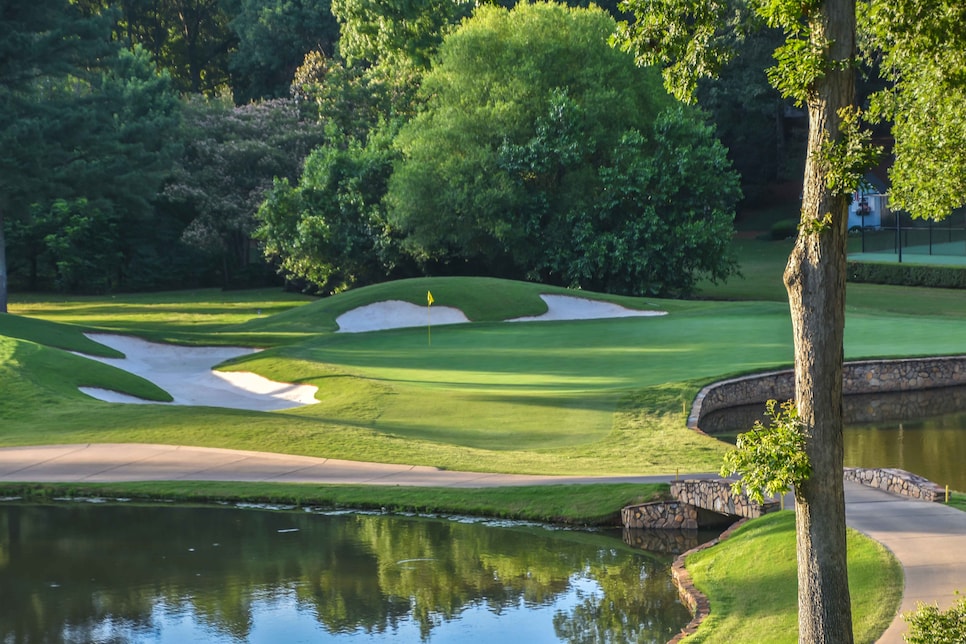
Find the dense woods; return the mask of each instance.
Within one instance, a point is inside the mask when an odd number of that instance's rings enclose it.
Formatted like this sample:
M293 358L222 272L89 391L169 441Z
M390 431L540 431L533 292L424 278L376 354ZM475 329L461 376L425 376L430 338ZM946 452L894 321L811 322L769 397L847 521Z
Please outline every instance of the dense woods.
M6 288L100 293L202 286L242 287L281 282L319 294L396 277L425 274L488 274L624 293L686 295L698 277L725 278L735 270L726 245L741 184L746 194L797 165L780 124L781 103L758 68L736 67L728 81L701 87L708 111L682 105L666 94L654 72L636 68L630 56L608 45L617 11L559 5L473 6L444 0L360 2L353 0L52 0L0 0L0 310L5 310Z

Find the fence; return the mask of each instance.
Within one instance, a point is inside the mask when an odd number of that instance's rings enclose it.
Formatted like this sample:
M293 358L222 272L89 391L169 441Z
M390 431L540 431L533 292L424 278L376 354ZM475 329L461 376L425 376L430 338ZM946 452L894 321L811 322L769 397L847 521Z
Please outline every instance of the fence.
M892 254L901 264L904 255L915 256L926 256L966 258L966 217L961 213L955 213L942 222L915 220L906 215L891 217L892 221L883 220L883 227L876 229L864 228L856 232L861 238L861 252L871 254Z

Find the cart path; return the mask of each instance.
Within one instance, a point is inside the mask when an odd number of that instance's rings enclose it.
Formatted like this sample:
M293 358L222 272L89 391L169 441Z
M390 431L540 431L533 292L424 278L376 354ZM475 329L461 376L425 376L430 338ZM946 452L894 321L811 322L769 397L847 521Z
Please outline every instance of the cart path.
M0 482L112 482L164 480L227 481L405 486L430 486L463 488L532 485L608 483L648 483L672 481L676 476L544 476L452 471L423 466L370 463L251 451L154 444L78 444L0 448ZM966 513L941 504L907 499L851 483L845 483L847 525L866 534L888 547L904 567L905 587L899 614L914 610L918 602L937 603L944 609L958 600L957 591L966 591ZM906 624L899 615L879 641L883 644L902 644ZM682 477L714 476L688 473Z

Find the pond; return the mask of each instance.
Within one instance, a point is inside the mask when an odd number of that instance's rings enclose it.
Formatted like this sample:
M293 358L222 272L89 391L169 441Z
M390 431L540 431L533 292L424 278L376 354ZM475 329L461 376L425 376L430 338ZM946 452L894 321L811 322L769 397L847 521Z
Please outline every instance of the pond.
M966 387L949 387L912 392L885 394L846 396L844 403L845 424L844 442L845 466L899 468L912 472L953 490L966 491L966 469L963 465L966 454ZM701 419L702 430L719 438L733 442L736 433L750 429L755 420L762 417L764 404L719 410Z
M0 503L0 642L211 642L485 642L665 642L691 619L679 600L668 571L672 556L640 551L625 545L619 533L556 529L535 525L368 514L325 514L315 512L155 505L67 503L36 505Z

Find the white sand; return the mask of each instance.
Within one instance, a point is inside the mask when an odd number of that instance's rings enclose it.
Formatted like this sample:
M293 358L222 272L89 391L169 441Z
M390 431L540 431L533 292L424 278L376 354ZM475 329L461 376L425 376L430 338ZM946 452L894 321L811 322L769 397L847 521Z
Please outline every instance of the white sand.
M168 392L174 399L174 403L156 403L108 390L83 387L81 391L102 401L124 403L192 405L263 411L274 411L316 403L317 387L274 382L251 372L215 372L212 367L229 359L254 353L254 349L231 347L191 347L154 343L132 337L108 334L87 334L91 339L122 352L126 358L118 359L85 356L117 367L145 378ZM349 311L337 318L339 332L352 333L418 326L468 323L468 319L459 309L443 306L424 307L396 300L372 304ZM667 312L633 310L614 304L569 296L541 295L549 310L542 315L517 318L507 321L520 322L556 320L580 320L638 316L659 316Z
M391 300L375 303L353 309L337 317L336 321L339 326L339 332L352 333L433 325L442 325L466 323L470 321L461 310L452 307L440 306L427 307L397 300Z
M351 310L338 317L339 332L353 333L411 327L465 323L470 322L463 312L456 308L434 305L429 312L426 307L396 300L392 300L371 304ZM629 309L615 304L570 296L552 295L541 295L549 310L541 315L511 319L507 322L530 322L534 321L599 319L621 317L667 315L664 311L649 311Z
M630 309L619 305L607 302L590 300L571 296L551 295L540 295L549 308L547 312L538 316L530 316L511 319L506 321L514 322L560 320L579 320L627 317L645 317L666 315L666 311L644 310Z
M274 382L251 372L217 372L212 370L213 366L229 359L254 353L254 349L231 347L191 347L154 343L132 337L107 334L87 334L91 339L122 352L126 358L120 359L84 356L119 368L147 379L168 392L175 400L166 404L207 406L263 411L281 410L318 402L315 396L318 387ZM164 404L131 397L117 392L92 388L81 388L83 392L95 398L108 402Z

